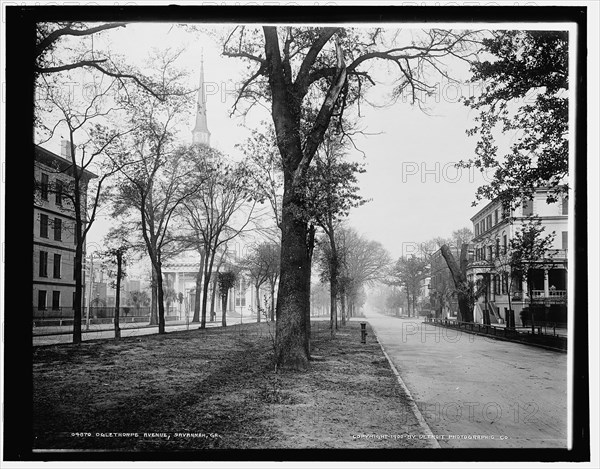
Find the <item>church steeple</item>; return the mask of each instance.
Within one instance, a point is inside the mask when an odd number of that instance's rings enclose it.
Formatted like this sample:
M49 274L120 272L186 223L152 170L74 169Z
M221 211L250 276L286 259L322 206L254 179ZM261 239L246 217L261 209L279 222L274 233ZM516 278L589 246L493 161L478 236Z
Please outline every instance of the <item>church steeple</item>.
M200 70L199 87L197 105L195 126L192 131L193 141L194 144L200 143L210 145L210 133L207 126L206 105L206 100L204 82L204 77L203 54L201 58Z

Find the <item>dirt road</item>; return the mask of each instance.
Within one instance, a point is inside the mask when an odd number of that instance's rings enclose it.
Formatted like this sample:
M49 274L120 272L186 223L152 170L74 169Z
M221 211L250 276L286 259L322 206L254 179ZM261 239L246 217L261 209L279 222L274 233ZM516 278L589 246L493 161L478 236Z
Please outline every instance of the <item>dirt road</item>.
M524 345L501 341L425 324L419 320L395 318L370 313L367 318L417 404L418 408L442 448L533 448L566 448L568 435L567 376L567 354Z

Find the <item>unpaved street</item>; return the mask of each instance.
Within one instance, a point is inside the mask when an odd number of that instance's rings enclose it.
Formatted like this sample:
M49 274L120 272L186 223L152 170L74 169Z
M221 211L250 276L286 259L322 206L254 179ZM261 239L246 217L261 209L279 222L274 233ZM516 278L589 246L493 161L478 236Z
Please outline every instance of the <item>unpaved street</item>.
M567 354L530 346L501 341L425 324L419 320L394 318L368 312L368 320L412 395L425 420L442 448L502 447L513 448L544 447L564 449L567 445Z

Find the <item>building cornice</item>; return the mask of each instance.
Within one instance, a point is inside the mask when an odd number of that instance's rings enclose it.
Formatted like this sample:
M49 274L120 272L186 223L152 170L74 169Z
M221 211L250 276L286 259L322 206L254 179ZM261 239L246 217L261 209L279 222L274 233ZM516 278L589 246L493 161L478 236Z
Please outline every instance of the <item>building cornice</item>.
M70 215L65 214L61 212L51 209L35 204L34 203L34 208L38 210L50 213L54 215L60 216L67 219L74 221L76 221L76 218Z
M490 208L497 204L500 206L502 205L499 198L497 198L487 203L482 209L481 209L473 215L470 219L472 221L479 216L484 212ZM534 196L537 194L544 194L550 192L552 189L549 187L543 187L541 188L536 188L534 192ZM567 185L563 183L556 186L556 188Z
M66 247L62 245L56 245L48 243L36 241L34 240L33 244L36 245L55 249L72 252L75 253L76 251L75 249Z
M506 218L483 233L473 237L471 242L475 243L490 239L496 235L506 226L522 225L529 217L517 216L512 216L514 217ZM534 217L542 221L568 221L568 215L541 215Z
M33 280L33 284L39 285L60 286L73 287L75 289L76 285L75 283L57 282L49 281Z

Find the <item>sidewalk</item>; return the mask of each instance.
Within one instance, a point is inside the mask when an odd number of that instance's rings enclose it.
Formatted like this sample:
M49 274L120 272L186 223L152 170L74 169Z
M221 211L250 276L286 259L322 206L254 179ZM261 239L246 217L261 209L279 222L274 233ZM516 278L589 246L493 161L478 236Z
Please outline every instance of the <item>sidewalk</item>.
M72 342L72 325L66 326L53 326L35 327L33 330L33 346L47 345L68 344ZM110 339L114 338L114 324L96 324L90 325L89 330L86 330L85 322L82 326L82 340ZM120 326L122 338L135 336L157 334L158 332L158 326L145 323L125 323ZM183 319L178 321L166 321L165 328L167 332L199 329L200 323L187 322ZM236 316L227 317L227 326L250 324L256 323L256 318L249 316L245 316L240 319L239 314ZM222 327L220 317L219 320L212 322L206 321L206 328L215 328ZM319 320L328 321L328 317L311 317L312 321Z
M368 312L366 319L375 332L379 341L395 366L425 420L442 448L565 448L567 444L567 354L510 342L506 342L422 323L420 319L395 318Z
M33 329L33 346L61 344L67 344L72 342L72 337L73 329L71 325L66 326L51 326L37 327ZM109 339L114 338L114 324L92 324L86 331L86 325L82 323L82 340ZM146 323L126 323L120 325L121 333L121 337L127 337L156 334L158 333L158 325L149 325ZM198 329L201 323L195 323L183 321L169 321L164 325L167 332ZM227 318L227 322L228 326L240 324L239 316L236 318ZM221 327L221 322L219 318L219 321L205 323L207 328L217 327ZM250 320L250 318L243 318L243 324L256 322Z
M33 335L36 336L71 334L73 330L73 325L62 325L60 326L35 326L33 329ZM114 331L114 323L90 324L88 328L84 321L82 325L82 332ZM129 329L157 328L157 325L149 325L147 321L143 322L136 322L120 323L120 330ZM184 320L178 320L174 321L168 321L164 324L166 328L177 326L185 325L188 323ZM207 322L207 327L217 325L217 322ZM199 323L192 323L189 321L190 326L199 326ZM219 318L218 325L222 324Z

